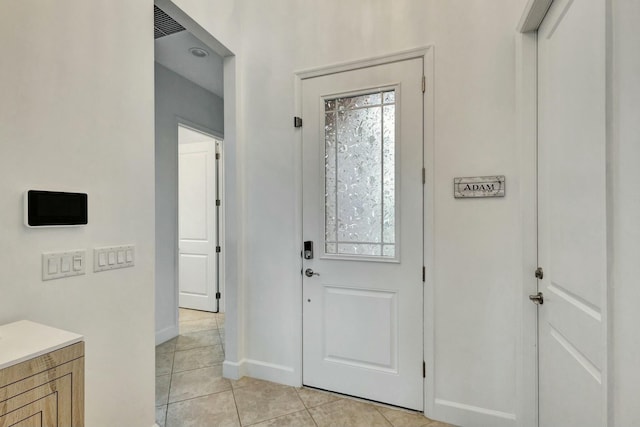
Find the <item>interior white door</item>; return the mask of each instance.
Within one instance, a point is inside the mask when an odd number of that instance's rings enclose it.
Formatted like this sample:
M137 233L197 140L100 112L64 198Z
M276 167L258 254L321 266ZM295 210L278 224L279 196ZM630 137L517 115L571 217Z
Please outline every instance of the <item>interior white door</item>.
M215 189L216 182L215 141L208 136L199 142L179 143L179 307L208 311L216 311L216 234Z
M303 144L303 239L314 243L314 257L303 262L303 307L303 381L305 385L419 410L423 410L423 169L423 93L421 88L423 59L412 59L302 80Z
M537 282L544 299L538 310L539 370L539 425L543 427L606 426L606 313L607 299L605 135L605 0L555 0L538 31L538 108L539 264L542 268L543 278Z

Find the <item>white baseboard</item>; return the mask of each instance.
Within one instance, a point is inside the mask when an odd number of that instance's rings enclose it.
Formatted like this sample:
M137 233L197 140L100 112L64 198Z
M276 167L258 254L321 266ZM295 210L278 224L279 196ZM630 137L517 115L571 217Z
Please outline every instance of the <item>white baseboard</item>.
M237 380L244 376L242 360L238 363L225 360L223 363L223 377L233 380Z
M296 387L302 386L300 375L296 373L294 369L290 367L249 359L243 359L238 362L225 361L223 364L223 377L231 379L239 379L244 376Z
M516 418L515 414L465 404L441 399L435 399L435 410L433 414L424 414L429 417L433 417L433 419L440 420L457 425L469 425L499 427L514 427L516 424Z
M179 325L175 325L156 332L155 337L155 344L158 345L178 336L179 332Z

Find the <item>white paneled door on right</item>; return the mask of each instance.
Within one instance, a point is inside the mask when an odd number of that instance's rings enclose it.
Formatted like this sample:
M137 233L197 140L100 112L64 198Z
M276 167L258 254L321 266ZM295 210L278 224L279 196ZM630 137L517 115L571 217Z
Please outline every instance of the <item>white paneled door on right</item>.
M423 219L423 186L422 182L423 152L423 94L422 90L423 58L417 58L302 79L303 145L303 239L313 243L313 258L303 261L303 384L310 386L418 410L423 410Z
M179 259L178 263L179 273L179 307L208 311L217 311L216 288L216 188L217 173L215 157L216 141L210 137L180 126L179 131L179 146Z
M607 262L606 249L605 90L605 32L606 0L555 0L538 31L538 121L539 263L543 274L537 285L545 300L538 307L539 373L539 427L600 427L606 425L606 350Z

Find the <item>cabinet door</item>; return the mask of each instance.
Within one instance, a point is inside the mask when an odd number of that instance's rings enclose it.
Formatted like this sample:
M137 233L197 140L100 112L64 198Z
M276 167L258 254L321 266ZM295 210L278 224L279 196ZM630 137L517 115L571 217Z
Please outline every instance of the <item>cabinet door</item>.
M58 412L58 393L53 393L19 408L0 416L0 427L41 427L71 425L70 420L66 420L68 424L60 424L63 420L61 422ZM9 404L13 400L18 398L10 399Z
M2 403L2 408L0 414L0 427L12 427L16 426L26 427L39 426L43 427L64 426L73 426L72 415L72 375L69 374L55 380L8 399Z
M83 416L83 378L84 358L80 358L0 388L0 427L30 427L34 426L47 427L82 427L84 423Z

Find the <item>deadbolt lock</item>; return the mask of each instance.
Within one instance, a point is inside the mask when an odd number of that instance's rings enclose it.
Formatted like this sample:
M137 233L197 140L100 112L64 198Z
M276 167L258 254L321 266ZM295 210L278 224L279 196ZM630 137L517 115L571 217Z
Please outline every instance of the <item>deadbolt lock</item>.
M544 276L542 267L538 267L535 271L535 276L536 278L542 280Z

